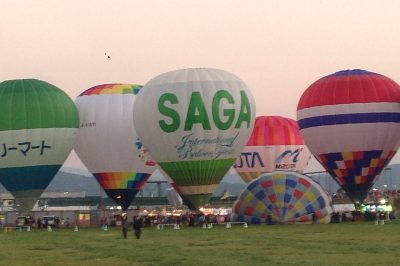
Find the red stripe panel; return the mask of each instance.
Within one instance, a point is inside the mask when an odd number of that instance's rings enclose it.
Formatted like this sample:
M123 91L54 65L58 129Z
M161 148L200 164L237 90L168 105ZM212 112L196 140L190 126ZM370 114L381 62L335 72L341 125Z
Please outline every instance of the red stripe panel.
M304 145L304 140L299 130L299 127L296 121L292 119L278 116L260 116L256 118L254 127L251 135L247 143L247 146L256 146L279 145Z
M303 178L299 178L299 183L300 183L307 187L310 187L311 184L307 180Z
M392 80L382 75L372 73L368 75L356 75L334 76L330 76L322 78L313 83L302 95L298 104L297 110L318 106L342 104L360 103L379 102L400 102L400 88L398 84Z

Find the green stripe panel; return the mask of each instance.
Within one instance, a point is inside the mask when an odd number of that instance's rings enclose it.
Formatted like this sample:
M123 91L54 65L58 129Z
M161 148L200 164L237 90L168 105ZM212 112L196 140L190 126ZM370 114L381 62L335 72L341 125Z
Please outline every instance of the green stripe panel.
M26 79L22 80L13 80L5 81L0 83L0 131L7 130L45 128L77 128L79 125L79 117L77 109L71 98L64 92L55 86L43 81L32 79Z
M229 158L227 159L206 160L192 161L164 162L159 163L160 167L175 181L178 186L191 186L204 185L219 184L221 180L225 175L229 169L234 163L236 159L234 158Z
M212 195L213 194L197 194L195 195L185 195L183 200L186 205L192 210L198 210L199 207L201 207L205 206L209 204L209 201ZM189 201L189 204L186 202Z

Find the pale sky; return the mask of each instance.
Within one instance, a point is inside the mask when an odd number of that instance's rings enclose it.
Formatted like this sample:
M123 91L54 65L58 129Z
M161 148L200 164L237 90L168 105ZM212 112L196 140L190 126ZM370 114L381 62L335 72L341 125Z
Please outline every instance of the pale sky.
M400 1L373 0L275 0L147 0L137 1L105 0L101 1L77 0L0 0L0 81L11 79L32 78L42 79L55 85L67 92L73 100L83 91L93 86L105 83L132 83L143 84L159 74L172 70L191 67L210 67L223 69L235 74L247 84L256 100L256 115L278 115L296 119L296 108L300 96L309 85L323 76L340 70L358 68L383 74L400 83ZM73 152L64 165L86 169ZM307 171L320 170L316 163L311 163ZM396 155L392 163L400 163L400 155Z

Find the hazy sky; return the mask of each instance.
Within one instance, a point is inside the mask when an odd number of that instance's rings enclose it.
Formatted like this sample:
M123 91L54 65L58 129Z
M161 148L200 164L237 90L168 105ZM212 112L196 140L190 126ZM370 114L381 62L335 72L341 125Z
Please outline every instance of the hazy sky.
M157 0L127 1L109 0L99 1L77 0L20 0L0 0L0 80L27 78L38 78L54 84L67 92L74 101L80 92L95 85L115 82L144 84L153 77L167 71L190 67L211 67L224 69L237 75L248 85L256 100L257 115L280 115L295 119L297 103L304 90L313 82L321 77L339 70L357 68L381 73L400 83L400 1L370 0L355 1L347 0L273 0ZM66 166L84 167L73 153L66 162ZM308 170L322 169L312 163ZM400 162L400 154L392 162Z

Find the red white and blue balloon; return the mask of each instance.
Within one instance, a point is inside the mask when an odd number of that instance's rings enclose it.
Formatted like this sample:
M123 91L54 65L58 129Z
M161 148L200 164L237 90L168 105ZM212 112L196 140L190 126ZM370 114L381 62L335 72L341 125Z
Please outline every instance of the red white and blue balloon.
M304 92L299 101L297 111L298 123L306 143L312 153L354 202L362 202L380 174L395 154L400 144L400 88L398 84L389 78L383 75L363 70L345 70L324 77L316 81Z

